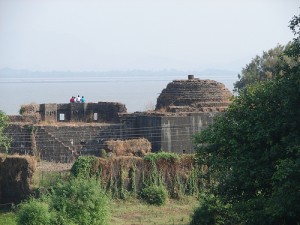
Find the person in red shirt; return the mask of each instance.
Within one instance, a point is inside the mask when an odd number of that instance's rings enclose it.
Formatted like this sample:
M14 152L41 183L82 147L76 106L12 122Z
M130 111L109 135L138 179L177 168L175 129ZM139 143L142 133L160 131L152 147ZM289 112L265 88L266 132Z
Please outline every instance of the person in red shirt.
M73 95L70 99L70 103L74 103L75 101L75 97Z

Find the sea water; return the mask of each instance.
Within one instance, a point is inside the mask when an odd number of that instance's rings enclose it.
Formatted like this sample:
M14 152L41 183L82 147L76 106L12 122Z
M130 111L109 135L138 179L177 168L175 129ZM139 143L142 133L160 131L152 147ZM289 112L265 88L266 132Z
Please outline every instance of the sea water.
M70 98L77 95L84 96L87 102L97 102L101 101L108 102L119 102L125 104L128 112L142 111L154 109L157 98L161 92L166 87L169 82L179 79L180 80L187 79L187 74L177 75L165 75L161 74L141 75L132 75L128 74L116 75L98 75L96 74L84 76L81 74L62 75L55 73L56 74L14 75L0 75L0 110L9 115L18 115L21 105L34 103L38 104L49 103L68 103ZM226 77L214 77L215 80L222 82L231 90L232 83L228 76ZM212 79L212 77L200 76L195 76L201 79Z

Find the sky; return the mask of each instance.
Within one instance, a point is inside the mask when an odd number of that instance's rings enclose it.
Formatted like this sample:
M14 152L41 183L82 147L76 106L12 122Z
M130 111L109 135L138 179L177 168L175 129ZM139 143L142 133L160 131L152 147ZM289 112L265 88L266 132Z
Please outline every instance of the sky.
M274 47L278 44L284 44L293 39L293 34L287 25L294 15L299 15L300 5L298 0L133 0L0 0L0 68L23 69L37 71L96 71L119 70L162 70L166 69L185 70L203 70L211 68L239 71L257 55Z

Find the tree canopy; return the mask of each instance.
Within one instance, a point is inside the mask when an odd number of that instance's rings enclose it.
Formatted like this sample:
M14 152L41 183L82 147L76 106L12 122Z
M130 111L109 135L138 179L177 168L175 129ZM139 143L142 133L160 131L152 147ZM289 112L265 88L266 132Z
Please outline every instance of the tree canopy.
M234 83L234 91L238 92L243 90L250 84L258 82L262 82L273 79L279 76L283 76L284 74L283 68L285 64L291 65L295 65L299 63L295 58L290 56L284 53L289 49L290 49L293 44L294 43L290 42L286 45L278 45L274 48L263 52L261 56L256 55L251 61L250 63L246 65L238 76L239 80Z
M4 129L7 127L8 123L8 118L6 114L0 110L0 149L4 149L4 151L7 151L10 145L10 140L4 133Z
M225 114L217 118L214 123L206 130L196 135L195 140L198 161L202 164L206 164L208 167L206 176L210 184L209 189L224 205L230 205L227 209L229 214L236 215L234 221L229 221L233 224L299 224L300 220L300 124L300 53L299 42L297 38L286 47L276 46L276 51L281 52L279 58L280 63L276 63L269 69L273 69L275 76L262 82L252 82L235 98ZM299 27L299 17L293 17L293 29ZM258 65L262 62L258 60Z
M261 82L283 76L286 72L286 66L291 68L299 65L300 61L299 53L300 51L300 16L294 16L290 22L289 26L295 36L294 41L289 42L285 45L277 45L276 47L264 52L261 56L256 55L251 61L250 63L246 65L238 76L239 80L234 84L234 91L238 92L243 90L250 84Z

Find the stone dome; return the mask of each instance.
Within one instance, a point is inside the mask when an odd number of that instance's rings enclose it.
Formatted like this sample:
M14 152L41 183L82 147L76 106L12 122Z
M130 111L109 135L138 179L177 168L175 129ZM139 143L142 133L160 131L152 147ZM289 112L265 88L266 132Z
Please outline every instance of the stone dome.
M168 84L166 88L162 90L162 91L157 100L156 109L157 111L178 112L191 112L200 111L204 112L215 111L223 111L229 106L232 93L226 88L224 84L216 81L207 79L203 80L196 78L195 79L193 75L189 75L187 80L175 80Z

